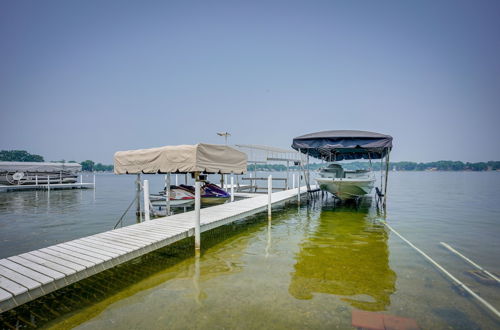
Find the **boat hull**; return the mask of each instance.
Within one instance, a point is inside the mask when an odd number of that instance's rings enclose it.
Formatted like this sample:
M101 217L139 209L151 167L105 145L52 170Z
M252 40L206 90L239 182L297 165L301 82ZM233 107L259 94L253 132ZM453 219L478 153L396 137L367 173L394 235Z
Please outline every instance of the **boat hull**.
M364 180L358 179L320 178L316 178L317 182L321 189L327 191L331 193L341 200L345 200L358 198L368 194L373 190L375 179L368 179Z

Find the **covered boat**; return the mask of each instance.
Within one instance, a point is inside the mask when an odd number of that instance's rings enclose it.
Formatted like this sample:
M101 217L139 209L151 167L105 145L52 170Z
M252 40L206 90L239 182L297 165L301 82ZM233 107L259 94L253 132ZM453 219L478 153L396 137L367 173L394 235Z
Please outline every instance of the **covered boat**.
M5 185L24 185L47 184L49 180L51 184L62 183L73 183L77 182L77 173L81 171L82 167L79 163L33 162L0 162L0 184Z
M375 178L371 170L348 171L343 169L341 165L334 162L345 160L367 159L370 160L386 158L386 181L385 188L387 185L387 168L389 160L389 154L392 148L392 136L372 132L352 130L334 130L313 133L297 137L293 139L292 148L315 158L321 159L331 163L328 167L320 170L319 176L316 180L322 190L326 190L341 200L358 198L371 192L375 183Z

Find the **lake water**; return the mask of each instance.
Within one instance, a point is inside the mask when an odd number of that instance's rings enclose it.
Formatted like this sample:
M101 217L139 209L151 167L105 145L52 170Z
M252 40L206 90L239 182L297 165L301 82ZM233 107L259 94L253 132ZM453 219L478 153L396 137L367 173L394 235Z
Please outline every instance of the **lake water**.
M271 223L264 214L202 234L202 256L194 257L191 238L88 279L4 314L0 315L0 329L18 325L55 328L108 329L190 328L291 329L347 329L351 328L351 313L354 309L378 312L414 319L422 329L492 329L500 327L499 320L454 285L423 258L382 224L374 206L367 200L359 206L335 206L331 200L320 199L308 205L292 204L274 211ZM394 228L494 306L500 310L500 287L479 282L468 272L474 268L438 244L446 242L488 270L500 273L500 172L390 172L387 222ZM0 258L111 229L134 197L133 177L104 174L97 177L97 189L47 192L12 192L0 194ZM149 176L153 192L162 189L163 177ZM135 222L135 215L131 211L126 217L126 225Z

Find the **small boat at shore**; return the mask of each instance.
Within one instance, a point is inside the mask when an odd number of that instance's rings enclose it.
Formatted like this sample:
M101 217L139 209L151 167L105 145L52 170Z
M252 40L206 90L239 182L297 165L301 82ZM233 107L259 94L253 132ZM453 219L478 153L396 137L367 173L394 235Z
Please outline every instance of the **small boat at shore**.
M218 186L212 183L206 182L201 188L201 203L207 205L215 205L222 204L228 201L231 195ZM190 191L191 193L195 194L195 187L187 185L180 185L180 187Z
M170 188L170 207L186 207L194 204L195 198L194 194L187 189L178 186L172 185ZM150 200L153 205L166 205L166 194L165 189L157 194L150 194Z
M350 199L355 199L371 193L375 183L375 176L371 170L356 170L352 171L344 170L340 164L332 163L319 171L319 176L316 180L322 190L328 191L339 199L343 201Z

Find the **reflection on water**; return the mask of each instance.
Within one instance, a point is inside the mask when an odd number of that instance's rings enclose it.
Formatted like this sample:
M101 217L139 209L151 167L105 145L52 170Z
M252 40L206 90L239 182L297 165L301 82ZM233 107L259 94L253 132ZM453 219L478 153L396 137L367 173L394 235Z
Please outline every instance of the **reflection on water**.
M315 293L324 293L338 295L352 306L363 310L376 311L385 310L390 304L390 296L395 290L396 273L389 267L389 253L387 244L388 234L384 226L371 220L367 208L343 207L332 209L324 209L319 216L316 227L305 239L300 245L300 251L297 255L289 291L296 299L312 299Z

